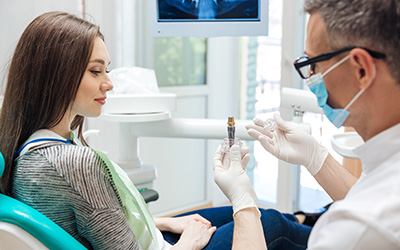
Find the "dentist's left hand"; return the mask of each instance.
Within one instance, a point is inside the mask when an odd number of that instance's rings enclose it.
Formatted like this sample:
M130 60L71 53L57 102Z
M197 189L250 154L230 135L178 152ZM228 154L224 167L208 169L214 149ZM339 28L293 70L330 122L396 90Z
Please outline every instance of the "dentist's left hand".
M245 171L245 169L250 157L248 154L250 148L243 148L241 152L239 145L234 145L230 148L230 152L224 153L221 150L221 146L218 147L213 161L214 175L214 180L232 204L234 215L240 210L251 207L257 207L257 197L253 188L250 180Z

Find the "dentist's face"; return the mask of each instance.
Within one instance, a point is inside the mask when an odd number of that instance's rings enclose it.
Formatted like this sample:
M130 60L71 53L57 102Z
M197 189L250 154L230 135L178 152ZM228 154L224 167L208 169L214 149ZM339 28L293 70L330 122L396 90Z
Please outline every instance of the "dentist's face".
M348 60L347 60L324 77L324 81L328 94L328 104L334 108L344 108L354 96L353 92L349 90L350 86L348 76L349 73L348 68ZM307 26L307 35L305 52L310 58L318 56L325 53L331 52L333 49L330 48L326 27L322 17L317 13L312 13ZM348 54L349 53L343 53L328 60L316 63L315 68L315 73L323 73Z
M73 104L72 111L73 115L79 115L91 117L95 117L100 115L102 106L106 103L106 92L110 91L113 87L112 83L107 74L107 68L110 62L110 58L105 44L101 38L97 37L94 42L93 50L87 67L78 90L75 101Z

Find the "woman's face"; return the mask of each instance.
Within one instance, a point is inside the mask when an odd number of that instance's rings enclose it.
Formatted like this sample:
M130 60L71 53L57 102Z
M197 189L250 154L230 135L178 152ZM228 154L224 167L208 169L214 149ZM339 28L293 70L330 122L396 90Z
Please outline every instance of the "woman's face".
M94 42L93 50L87 67L80 84L72 109L72 113L75 115L79 115L91 117L95 117L100 115L102 106L106 103L106 93L111 90L113 86L111 81L107 74L107 68L110 62L110 60L108 52L104 42L101 38L97 37Z

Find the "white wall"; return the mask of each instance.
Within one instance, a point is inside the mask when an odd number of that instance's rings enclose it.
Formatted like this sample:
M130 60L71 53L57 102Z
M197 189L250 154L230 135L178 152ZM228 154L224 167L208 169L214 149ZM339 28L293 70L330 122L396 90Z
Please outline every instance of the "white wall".
M34 18L43 13L54 10L61 10L76 14L80 14L81 8L81 0L11 0L0 0L0 29L1 33L0 38L0 82L3 87L4 85L7 67L7 66L11 60L12 55L20 36L26 27Z

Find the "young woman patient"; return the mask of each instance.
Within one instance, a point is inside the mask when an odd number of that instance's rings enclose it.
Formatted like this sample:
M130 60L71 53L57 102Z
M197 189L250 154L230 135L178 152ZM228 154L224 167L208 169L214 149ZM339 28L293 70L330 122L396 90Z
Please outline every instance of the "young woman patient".
M94 117L99 116L106 101L106 93L114 87L107 74L107 68L110 63L110 58L102 35L97 26L73 15L61 12L49 12L38 17L30 23L23 33L16 47L10 66L7 78L7 83L0 115L0 149L5 158L6 164L5 172L0 181L0 191L17 199L37 209L60 226L89 249L220 249L231 249L233 226L232 207L214 208L196 211L178 217L153 219L145 203L137 191L118 166L114 165L104 154L90 148L82 137L82 127L85 116ZM268 216L269 210L262 210L261 215L264 227L270 228L277 223L274 216ZM274 235L266 236L267 242L275 241Z

